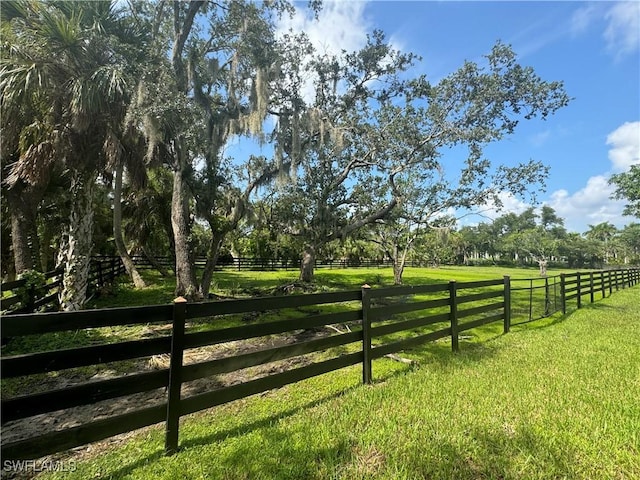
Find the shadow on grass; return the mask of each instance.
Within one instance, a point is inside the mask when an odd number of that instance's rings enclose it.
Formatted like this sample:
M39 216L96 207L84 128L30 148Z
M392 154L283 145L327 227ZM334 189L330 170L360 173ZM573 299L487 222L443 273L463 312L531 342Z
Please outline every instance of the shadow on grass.
M459 342L459 352L453 352L451 346L450 342L433 342L425 344L412 350L405 351L410 357L416 361L421 368L429 368L435 366L441 369L446 369L455 368L461 362L480 362L497 354L500 347L492 343L488 340L482 343Z
M438 458L419 458L409 463L408 477L447 478L467 479L490 478L570 478L574 474L572 466L579 457L577 450L566 443L560 444L551 436L547 437L528 426L512 425L504 423L501 430L489 430L484 426L471 426L466 433L466 438L459 439L458 443L444 441L438 445Z
M258 430L266 430L275 423L343 396L347 393L361 387L361 385L354 385L312 401L260 419L253 422L240 425L204 436L187 439L179 443L179 452L189 448L208 445L213 443L222 442L231 438L245 435ZM122 478L132 474L135 470L148 464L165 456L163 450L158 450L151 454L137 460L132 463L110 472L110 478ZM244 454L251 455L251 451L245 451ZM239 452L234 457L241 456ZM274 446L274 451L278 450Z
M564 322L581 311L589 311L598 310L605 311L620 310L619 306L597 301L593 303L583 303L581 309L576 306L569 307L569 308L566 314L562 314L562 312L557 312L546 317L529 320L517 320L512 321L512 327L515 331L526 330L538 330L551 327Z
M493 428L472 423L464 433L452 431L428 432L425 438L436 437L436 445L424 450L416 440L400 442L390 437L397 432L382 430L371 446L366 439L368 432L338 430L322 447L316 442L300 441L315 432L305 429L305 424L286 425L281 428L273 424L340 396L345 392L340 392L239 427L184 441L180 449L196 448L260 430L259 438L248 439L233 444L233 448L210 452L193 452L205 470L210 462L215 462L214 477L223 472L227 478L324 478L328 475L343 478L393 478L394 473L402 472L402 478L448 478L467 479L490 478L568 478L575 475L575 466L579 465L580 453L572 444L557 441L552 432L545 434L528 425L504 423ZM136 470L146 468L153 462L162 461L164 452L160 450L108 473L110 478L127 478L135 475ZM168 465L177 471L182 462L178 460ZM183 461L190 462L187 456Z

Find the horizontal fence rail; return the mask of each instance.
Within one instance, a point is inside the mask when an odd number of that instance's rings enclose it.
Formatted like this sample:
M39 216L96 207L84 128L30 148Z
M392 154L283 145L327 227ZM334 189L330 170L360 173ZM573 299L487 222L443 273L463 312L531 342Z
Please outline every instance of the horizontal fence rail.
M216 265L216 270L229 269L240 271L252 270L257 271L267 271L285 269L296 269L300 268L301 259L285 259L242 257L235 257L231 258L219 258ZM314 268L321 269L371 268L384 268L393 266L393 260L386 259L317 259L314 264ZM151 259L143 255L135 255L131 257L139 269L154 269L159 267L173 269L175 265L175 258L166 256L156 257ZM430 263L417 260L407 260L405 267L422 267ZM196 268L204 268L207 262L205 257L199 257L194 261Z
M540 319L561 311L564 315L574 305L579 309L584 302L594 303L598 298L604 298L621 289L637 285L640 280L640 268L634 268L602 270L569 273L554 276L511 280L512 310L512 317L519 317L519 323Z
M62 279L63 271L60 269L44 273L45 285L29 287L25 290L26 280L22 279L1 283L0 290L3 295L0 301L3 314L31 313L43 309L59 309L59 295L62 285ZM117 277L126 273L126 269L120 258L115 256L92 256L90 264L88 282L90 288L99 289L110 283ZM5 297L6 292L12 292Z
M0 287L3 297L1 300L1 307L2 311L31 312L41 307L57 303L58 292L62 283L62 270L56 270L44 273L45 284L41 286L34 286L26 287L27 279L21 279L9 282L2 283ZM13 293L8 296L3 296L7 292Z
M513 296L522 290L508 276L504 279L371 289L366 285L358 290L340 292L193 303L178 299L171 305L86 311L1 316L0 325L3 337L19 338L37 335L75 335L82 331L117 327L154 326L158 334L152 338L138 338L16 355L1 355L0 366L3 381L77 368L160 357L169 361L155 370L137 370L133 373L2 399L2 423L25 421L32 417L156 391L152 404L71 427L42 433L30 438L12 440L3 435L2 454L3 459L33 459L158 423L165 423L165 450L169 455L179 448L179 417L349 366L361 364L363 383L372 382L372 360L429 342L450 337L452 351L459 351L461 333L494 322L501 322L504 334L511 328ZM635 285L640 281L640 269L563 274L558 281L544 281L542 292L558 291L563 312L573 301L578 308L585 297L592 301L598 296ZM212 377L262 367L261 373L231 384L215 382L215 388L208 384L204 390L185 390L191 383ZM210 348L221 345L213 354L190 356L200 347ZM241 347L234 351L228 342L237 342Z

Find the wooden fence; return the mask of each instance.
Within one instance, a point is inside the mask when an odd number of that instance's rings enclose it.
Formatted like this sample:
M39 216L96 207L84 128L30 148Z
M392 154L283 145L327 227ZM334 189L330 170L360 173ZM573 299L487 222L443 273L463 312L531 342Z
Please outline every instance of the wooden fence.
M3 295L0 309L6 313L31 313L41 308L50 309L57 309L59 305L58 299L60 288L62 284L62 270L54 270L44 274L45 278L45 284L41 286L32 286L25 291L26 279L21 279L9 282L5 282L0 285L0 291ZM119 257L111 256L92 256L90 265L89 280L90 288L100 288L126 272L124 265ZM12 292L7 297L3 296L8 292Z
M361 364L363 383L372 381L372 359L448 337L454 351L458 351L460 333L493 322L502 322L502 332L508 333L511 323L511 279L505 279L372 289L365 285L361 289L341 292L194 303L177 298L173 305L166 305L59 313L2 316L0 326L3 337L20 337L58 332L132 325L171 325L170 333L154 337L0 357L2 380L86 366L133 360L158 355L169 355L169 366L158 370L140 372L2 400L2 423L35 417L39 415L164 388L166 392L161 402L72 427L40 434L31 438L5 441L1 448L2 459L33 459L162 422L166 426L165 449L169 454L178 450L179 417L356 364ZM640 268L621 271L564 275L563 305L576 298L578 308L583 296L620 288L636 285L640 279ZM267 375L187 396L182 396L182 387L192 381L306 355L304 365L273 372L267 371ZM287 342L268 348L245 350L238 354L191 363L185 361L185 355L194 349L234 341L244 341L287 334ZM237 316L261 312L276 320L247 325ZM333 333L291 342L299 333L318 330ZM325 326L342 324L351 328L329 329Z
M583 272L578 272L560 275L560 289L561 309L563 314L567 312L569 306L571 301L575 301L577 309L581 307L584 301L583 297L588 296L590 304L594 302L597 295L603 298L615 291L637 285L640 281L640 268L636 268L617 269Z
M181 416L352 365L362 364L364 382L371 382L373 359L427 342L450 336L453 350L459 349L458 336L460 332L491 322L502 321L506 332L509 328L508 279L411 287L354 290L342 292L197 303L176 302L172 305L29 315L12 315L1 318L2 337L14 337L95 328L128 325L171 324L171 334L157 337L2 357L0 364L3 379L46 373L71 368L129 360L163 354L170 354L169 368L127 375L34 394L16 396L2 401L2 423L160 388L167 388L166 401L129 412L2 445L2 458L7 459L32 459L161 422L166 422L166 450L171 453L178 448L178 421ZM228 342L296 332L347 323L352 330L227 357L189 364L183 362L185 350ZM182 398L181 386L186 382L321 351L325 352L320 360L314 358L308 364L233 385ZM280 320L257 324L212 328L226 316L280 310ZM301 318L291 318L310 306L315 312ZM318 313L318 306L330 306L329 311Z
M24 279L1 283L0 290L2 293L11 292L11 295L1 298L1 307L2 311L28 312L33 312L41 307L45 307L57 302L59 289L62 282L60 270L44 273L45 285L40 287L33 286L29 287L26 291L22 292L20 290L25 288L26 282Z
M270 271L284 269L300 269L300 259L284 259L241 257L235 257L233 258L223 258L219 259L216 265L216 270L227 269L231 269L239 271ZM356 268L360 267L365 268L383 268L392 266L393 262L388 259L335 259L331 260L319 259L315 262L315 269L337 269ZM140 255L134 255L132 258L138 268L145 269L150 269L155 268L153 264L147 257ZM163 256L154 258L156 264L168 269L174 269L174 260L172 257ZM407 260L406 267L417 267L426 266L426 263L413 260ZM194 262L197 268L204 268L207 258L199 257Z
M578 309L586 301L593 303L597 297L603 298L615 291L638 284L640 268L632 268L578 272L553 276L522 279L512 279L511 284L512 308L512 317L519 317L519 323L531 321L546 317L560 311L566 313L573 302Z

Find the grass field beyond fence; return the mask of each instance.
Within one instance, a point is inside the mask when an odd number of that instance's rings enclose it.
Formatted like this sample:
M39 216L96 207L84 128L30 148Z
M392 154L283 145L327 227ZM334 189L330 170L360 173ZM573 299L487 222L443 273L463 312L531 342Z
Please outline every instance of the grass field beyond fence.
M386 359L379 360L375 385L353 388L362 371L353 367L194 415L182 421L183 449L171 458L163 455L163 432L155 428L128 440L125 445L85 462L74 464L78 471L53 474L45 478L223 479L376 478L401 479L429 478L464 479L493 478L528 479L570 478L583 479L640 479L640 404L636 395L640 388L640 291L629 289L563 317L554 317L514 328L511 333L464 349L456 356L430 343L406 354L420 363L417 369Z

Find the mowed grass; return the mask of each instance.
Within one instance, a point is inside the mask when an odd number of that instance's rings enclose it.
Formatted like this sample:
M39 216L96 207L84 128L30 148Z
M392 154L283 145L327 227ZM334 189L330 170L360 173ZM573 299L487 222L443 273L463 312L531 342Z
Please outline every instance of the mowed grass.
M216 479L484 479L640 479L640 312L640 287L615 292L612 296L563 317L558 316L514 327L510 334L493 336L480 343L462 343L458 355L430 343L405 354L419 361L418 368L384 359L373 361L374 385L360 387L361 371L355 366L183 418L181 429L181 451L170 457L163 456L163 428L151 428L128 439L120 448L98 449L99 455L77 463L78 471L43 476L47 478Z
M243 297L265 295L270 295L275 287L296 282L298 278L298 271L292 269L272 271L237 271L229 269L215 272L210 292L223 296ZM499 279L508 274L513 279L538 278L538 270L533 268L443 266L439 268L406 268L403 279L405 285L420 285L447 282L451 280L462 281L472 281L492 279ZM87 304L87 308L107 308L125 306L167 304L174 300L175 280L172 276L164 278L154 271L146 270L142 272L148 287L136 291L124 276L116 291L117 295L108 295L98 298L92 298ZM373 289L393 285L393 272L391 267L378 268L316 269L314 284L318 291L332 291L357 289L364 284L369 284ZM562 270L549 270L548 275L558 275Z

